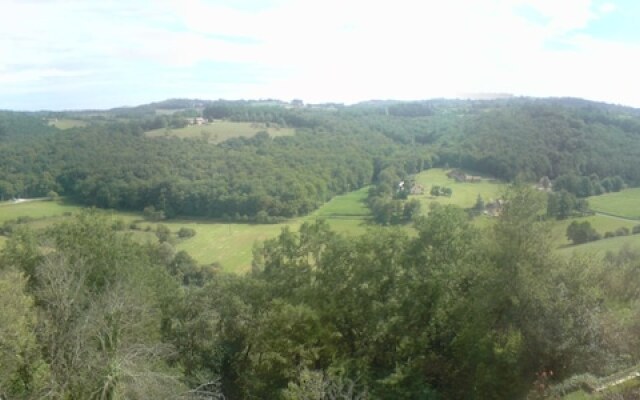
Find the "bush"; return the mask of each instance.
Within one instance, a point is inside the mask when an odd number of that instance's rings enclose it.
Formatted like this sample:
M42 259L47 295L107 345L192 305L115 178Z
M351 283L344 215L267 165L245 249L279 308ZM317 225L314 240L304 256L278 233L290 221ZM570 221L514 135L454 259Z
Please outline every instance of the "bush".
M616 236L626 236L630 234L630 232L628 228L626 227L620 227L622 228L618 228L615 232Z
M52 190L47 193L47 199L51 201L55 201L58 200L59 196L60 195L56 192Z
M576 391L582 390L588 393L592 393L596 389L598 385L598 379L594 376L590 374L581 374L569 378L558 384L551 387L551 394L558 397L563 396Z
M195 230L190 228L182 227L177 233L178 237L183 238L190 238L195 236L196 235L196 231Z
M145 219L151 221L160 221L165 219L166 217L163 210L156 210L154 206L149 206L144 208L143 213Z
M16 221L17 221L18 224L25 224L30 222L34 220L35 219L29 216L19 216Z
M640 234L640 225L635 225L632 229L632 234Z
M124 221L120 219L117 220L112 223L112 229L116 231L121 231L125 230L126 225Z
M171 233L170 229L166 226L162 224L159 224L156 228L156 235L159 241L162 243L169 241L170 237L171 237Z
M568 239L572 241L574 245L586 243L592 241L599 240L601 237L592 227L590 223L587 221L580 222L574 221L567 227L566 234Z
M613 232L609 231L607 231L606 233L605 231L604 238L611 238L616 236Z

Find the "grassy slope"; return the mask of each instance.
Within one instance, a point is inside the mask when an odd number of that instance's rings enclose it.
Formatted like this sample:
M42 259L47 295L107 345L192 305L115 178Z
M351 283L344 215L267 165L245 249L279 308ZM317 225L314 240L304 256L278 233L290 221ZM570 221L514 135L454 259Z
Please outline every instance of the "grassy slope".
M26 216L34 218L39 218L57 216L61 216L69 212L76 212L81 209L81 207L62 202L48 201L32 201L15 204L9 201L0 203L0 224L8 220L13 220L21 216Z
M590 208L595 211L602 212L627 218L640 219L640 188L634 188L632 189L627 189L620 192L609 193L598 196L593 196L588 199Z
M472 208L476 202L478 195L481 195L485 203L498 198L503 194L506 186L502 183L484 181L476 183L460 183L446 176L447 171L443 169L435 168L417 174L415 178L416 183L424 186L425 191L425 195L416 195L410 197L420 199L423 204L424 209L428 211L428 205L433 202L437 202L443 204L453 204L465 208ZM433 185L450 187L452 190L452 195L450 198L441 196L435 197L430 196L429 191Z
M631 232L631 228L637 223L599 215L596 215L587 217L572 219L554 222L552 233L554 239L558 244L560 246L568 246L570 243L566 236L566 230L568 226L572 221L576 221L580 222L584 221L588 221L595 230L603 236L605 232L610 231L612 232L621 227L627 227ZM604 241L610 241L613 239L601 240Z
M49 125L54 126L57 128L62 130L69 129L77 127L84 127L88 125L89 124L85 121L77 119L60 119L56 120L53 120L49 121Z
M244 272L249 269L252 256L253 243L277 236L283 227L288 226L294 231L304 222L322 218L326 220L335 231L347 234L357 234L365 232L368 222L368 210L362 202L366 197L368 187L342 196L338 196L310 215L293 219L282 224L264 225L224 223L205 220L171 220L162 222L175 233L182 227L192 227L197 233L195 237L185 240L178 240L175 245L176 250L186 250L201 264L220 262L226 271ZM81 207L57 202L37 201L20 204L3 203L0 207L0 223L21 216L27 216L38 219L28 224L35 229L40 229L65 219L64 213L80 211ZM143 242L157 240L153 233L144 231L148 225L153 230L157 224L153 223L143 222L140 214L105 211L113 220L121 219L128 224L137 220L142 231L133 231L134 239ZM0 240L0 247L5 241Z
M271 137L280 136L289 136L294 134L294 129L290 128L267 128L264 124L260 124L244 122L218 121L210 124L188 126L184 128L176 129L158 129L146 132L147 137L163 137L168 135L183 138L202 138L204 134L209 136L209 142L214 143L218 143L231 138L238 137L250 137L261 131L267 131Z

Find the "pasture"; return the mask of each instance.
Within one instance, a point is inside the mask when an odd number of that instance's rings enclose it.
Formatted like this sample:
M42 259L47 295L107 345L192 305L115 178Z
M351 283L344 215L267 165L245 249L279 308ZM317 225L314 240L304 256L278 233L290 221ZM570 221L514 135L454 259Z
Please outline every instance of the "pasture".
M579 222L588 221L597 232L603 236L608 231L613 232L622 227L627 227L630 232L634 225L640 224L640 222L627 221L602 215L594 215L592 216L556 221L553 222L552 235L554 242L560 247L569 246L571 242L567 239L566 234L567 228L571 222L575 221Z
M622 236L605 239L587 243L577 246L569 246L558 249L559 253L567 256L571 256L574 254L587 254L600 257L606 255L606 253L610 251L615 253L626 247L633 249L640 250L640 235L631 235L629 236Z
M368 210L362 202L366 195L368 187L356 191L336 197L308 216L296 218L277 224L252 224L226 223L203 219L180 219L164 221L158 223L144 221L141 214L118 212L107 210L102 211L113 221L120 220L124 221L127 227L135 221L139 229L124 231L132 233L132 238L139 242L158 241L153 231L159 223L164 224L175 234L182 227L193 228L197 235L188 239L180 239L174 236L173 244L176 251L185 250L201 264L220 263L225 271L241 273L250 270L253 244L277 236L284 227L288 227L292 230L297 230L302 223L323 219L327 221L333 230L349 235L364 233L368 225ZM33 218L25 224L34 229L42 229L55 223L63 221L81 210L81 206L52 201L35 201L16 204L5 202L0 205L0 223L23 216ZM4 245L5 237L0 236L0 246Z
M8 220L13 220L19 217L25 216L30 218L37 219L63 216L66 214L79 211L81 207L60 201L37 200L33 201L28 201L17 203L10 201L0 202L0 223L3 223Z
M451 204L464 208L470 208L475 205L478 195L482 197L485 203L500 198L506 188L506 184L494 181L484 180L475 183L467 182L458 182L446 176L447 170L438 168L434 168L421 172L415 176L415 183L424 186L424 194L420 195L411 195L410 198L418 198L422 203L424 211L428 210L431 203L436 202L444 205ZM431 196L429 192L432 186L448 187L452 189L452 197L440 196Z
M633 188L617 192L609 193L597 196L593 196L588 198L590 208L594 211L627 218L640 220L640 188Z
M63 130L80 127L84 127L88 125L86 121L79 119L54 119L48 121L48 124L57 128Z
M268 127L262 123L237 122L227 121L216 121L202 125L191 125L183 128L175 129L168 129L164 128L149 131L144 134L148 137L155 138L167 137L194 138L206 139L209 143L219 143L231 138L240 137L253 137L257 132L266 131L271 137L284 136L292 136L296 131L292 128L287 128L270 126Z

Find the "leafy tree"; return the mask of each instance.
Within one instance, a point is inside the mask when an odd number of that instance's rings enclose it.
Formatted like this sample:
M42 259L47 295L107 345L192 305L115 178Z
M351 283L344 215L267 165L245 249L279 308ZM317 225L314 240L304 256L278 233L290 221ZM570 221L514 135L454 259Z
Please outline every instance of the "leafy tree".
M573 221L567 228L566 234L568 239L572 241L574 245L581 244L592 241L600 239L600 235L593 229L589 221L585 221L581 222Z
M158 239L161 243L166 242L168 242L171 238L172 231L165 225L161 224L158 224L156 228L156 232L155 233Z
M49 367L40 356L36 334L37 314L33 298L27 293L27 280L24 275L12 270L2 270L0 274L0 303L4 305L0 310L0 396L8 398L35 398L42 395L49 376Z
M196 231L193 229L191 228L181 227L177 233L178 237L182 238L184 239L193 237L196 235Z

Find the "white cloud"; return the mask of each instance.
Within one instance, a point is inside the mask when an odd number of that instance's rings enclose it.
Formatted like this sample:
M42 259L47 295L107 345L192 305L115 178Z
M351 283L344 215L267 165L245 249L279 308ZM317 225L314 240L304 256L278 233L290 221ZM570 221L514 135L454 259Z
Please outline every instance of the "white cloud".
M0 97L2 87L41 83L56 79L87 83L108 81L125 88L130 82L140 80L141 87L166 79L166 69L182 72L171 74L171 91L166 96L235 97L302 97L309 101L356 101L372 98L416 99L472 92L508 92L525 95L568 95L640 105L640 91L632 78L640 66L638 46L605 41L583 33L591 22L616 10L615 3L603 3L597 6L589 0L473 0L372 2L339 0L315 2L285 0L260 9L241 9L200 0L175 0L123 2L70 1L58 2L8 2L0 16ZM222 83L220 78L203 72L202 66L221 64L244 66ZM542 16L542 20L529 20L517 11L525 6ZM260 74L260 80L251 79L245 74ZM164 81L158 86L169 87Z

